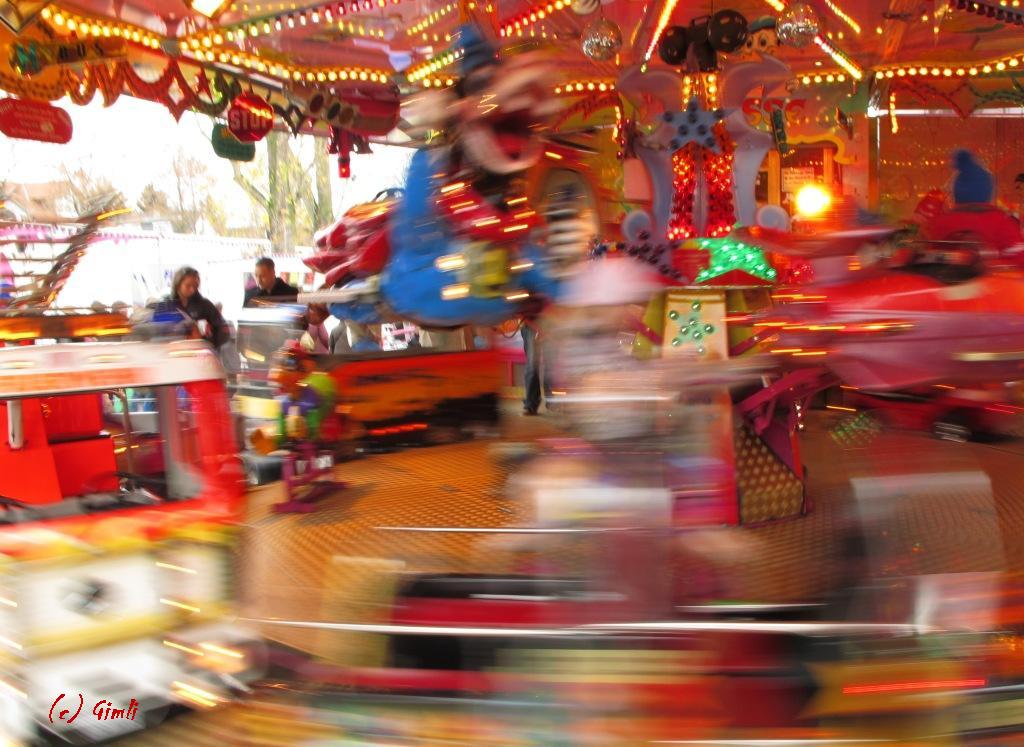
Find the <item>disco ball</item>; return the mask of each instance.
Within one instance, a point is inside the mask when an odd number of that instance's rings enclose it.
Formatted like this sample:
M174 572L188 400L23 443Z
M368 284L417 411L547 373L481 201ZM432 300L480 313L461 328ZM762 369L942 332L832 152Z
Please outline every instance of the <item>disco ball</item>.
M797 48L801 48L811 44L821 29L820 19L814 9L805 3L795 3L782 11L778 17L776 27L776 34L779 43Z
M614 22L602 17L592 22L583 30L581 40L581 47L584 54L593 61L605 61L610 59L618 53L622 45L622 35L620 29Z

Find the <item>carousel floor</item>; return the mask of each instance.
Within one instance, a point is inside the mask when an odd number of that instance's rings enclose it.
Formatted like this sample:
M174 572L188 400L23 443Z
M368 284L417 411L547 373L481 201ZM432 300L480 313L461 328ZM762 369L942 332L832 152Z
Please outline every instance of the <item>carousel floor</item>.
M693 536L695 545L719 568L730 598L766 602L802 601L822 595L838 582L846 564L844 530L858 511L883 509L884 532L867 539L883 574L1024 571L1024 481L1020 480L1024 441L989 444L955 444L907 434L879 433L861 423L821 416L811 419L802 441L809 477L810 514L791 520L757 527L722 529ZM282 498L279 484L253 490L240 559L243 616L263 620L336 621L353 610L357 621L366 621L365 607L386 605L386 592L372 588L382 571L437 572L501 572L510 570L511 555L495 548L494 535L405 531L413 527L498 527L525 522L524 509L507 499L502 488L510 469L496 457L496 440L477 441L368 457L338 466L337 477L347 483L310 515L275 515L271 505ZM253 716L244 707L182 719L129 741L139 744L258 744L231 734L233 720ZM270 639L320 656L329 646L318 631L264 623L261 631ZM552 432L546 418L516 418L508 435L522 442Z
M846 530L861 510L885 507L885 536L868 537L877 572L906 574L1002 571L1024 571L1024 484L1019 477L1024 458L1024 441L995 444L956 444L908 434L880 433L828 417L813 418L802 440L809 479L810 513L803 517L755 527L712 530L693 535L692 544L716 568L727 598L764 602L792 602L818 598L838 584L848 564ZM494 456L496 442L482 441L375 456L340 466L338 476L349 484L310 515L276 515L269 507L281 497L279 485L252 492L241 587L248 618L325 619L325 584L345 584L344 559L396 562L406 572L509 572L513 558L495 547L493 535L401 531L413 527L459 527L492 528L526 522L523 508L505 497L503 488L509 469ZM264 631L269 638L309 650L316 633L267 625ZM546 425L541 418L516 427L519 440L545 433ZM854 501L854 483L865 500ZM366 566L354 563L351 572L361 572Z

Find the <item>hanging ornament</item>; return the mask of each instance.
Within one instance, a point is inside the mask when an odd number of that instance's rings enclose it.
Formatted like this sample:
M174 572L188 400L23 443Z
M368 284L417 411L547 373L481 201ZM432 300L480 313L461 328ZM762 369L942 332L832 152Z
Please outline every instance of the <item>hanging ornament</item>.
M229 131L241 142L257 142L265 137L273 127L274 117L274 110L265 99L254 93L245 93L236 97L229 108L227 117Z
M605 61L614 57L622 47L622 35L618 26L613 22L605 18L601 17L588 25L583 31L581 41L581 47L584 54L593 61Z
M596 11L601 6L601 0L573 0L573 1L570 7L573 12L578 15L588 15Z
M781 12L776 23L776 34L779 43L796 48L802 48L812 43L821 30L820 18L812 7L804 3L794 3Z

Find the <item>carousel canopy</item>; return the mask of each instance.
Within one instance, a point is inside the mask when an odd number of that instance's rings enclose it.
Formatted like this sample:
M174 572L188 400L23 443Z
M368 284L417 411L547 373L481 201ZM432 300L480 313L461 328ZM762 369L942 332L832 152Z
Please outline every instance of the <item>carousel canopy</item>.
M928 80L938 85L975 78L1007 78L1024 66L1024 45L1019 41L1024 15L1019 0L953 0L952 4L911 0L816 0L806 3L781 0L737 0L733 3L617 0L339 0L317 4L248 0L88 0L48 3L0 0L5 28L0 40L8 51L0 65L0 87L21 97L51 100L67 95L86 101L98 92L108 101L123 92L163 102L177 115L187 107L220 115L241 92L254 89L272 103L280 119L297 131L312 121L382 138L397 122L397 91L455 85L461 68L460 28L470 19L479 22L502 48L511 49L530 43L547 44L557 53L568 86L557 93L585 94L598 88L612 90L625 70L682 67L706 73L720 63L768 52L783 61L804 84Z

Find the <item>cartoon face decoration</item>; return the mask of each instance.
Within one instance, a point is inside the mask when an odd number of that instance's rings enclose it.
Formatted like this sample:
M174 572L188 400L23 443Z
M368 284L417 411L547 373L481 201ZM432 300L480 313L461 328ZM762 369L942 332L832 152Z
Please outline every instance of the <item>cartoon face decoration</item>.
M560 101L553 94L552 67L540 53L525 53L497 66L487 66L474 71L464 79L463 95L456 127L464 152L476 166L496 174L507 175L524 171L536 163L543 153L543 142L538 133L561 107Z
M562 101L552 93L557 83L555 62L541 52L533 51L502 59L478 29L470 25L463 28L460 34L464 48L459 85L448 89L419 92L408 100L401 110L407 133L417 137L427 132L443 133L446 140L460 145L470 165L480 170L504 176L520 173L534 165L543 153L543 132L562 108Z
M759 55L774 55L778 42L774 20L770 18L763 18L751 23L749 33L743 48L737 52L737 56L746 59L755 58Z

